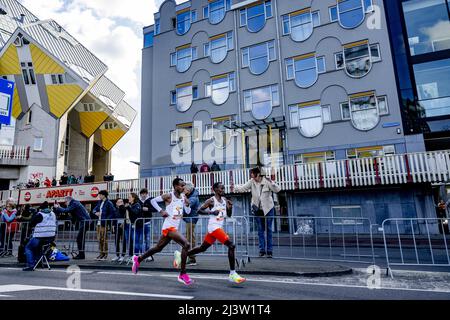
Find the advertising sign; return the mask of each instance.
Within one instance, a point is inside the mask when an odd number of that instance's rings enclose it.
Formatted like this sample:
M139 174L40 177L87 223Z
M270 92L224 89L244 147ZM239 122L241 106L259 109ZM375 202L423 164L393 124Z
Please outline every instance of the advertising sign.
M21 205L28 204L33 205L37 205L41 204L45 201L51 203L55 201L62 202L66 196L70 196L79 201L84 202L89 202L98 200L98 195L101 190L107 190L107 183L100 183L96 184L92 184L70 185L48 188L25 189L20 191L19 204Z
M12 107L12 103L14 91L14 82L13 82L0 78L0 127L2 124L6 125L11 125Z

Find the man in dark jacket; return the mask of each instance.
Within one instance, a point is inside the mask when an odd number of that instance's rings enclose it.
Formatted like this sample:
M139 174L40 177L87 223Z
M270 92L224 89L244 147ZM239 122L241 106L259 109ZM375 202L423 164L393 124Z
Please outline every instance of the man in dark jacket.
M116 220L113 221L113 228L115 236L116 257L112 259L113 262L117 262L122 263L126 254L127 243L125 237L124 231L125 225L126 210L123 199L117 199L115 209L116 207L115 218Z
M69 196L65 198L65 202L68 208L61 208L59 204L55 202L54 209L55 214L67 213L71 213L73 219L78 222L79 229L77 237L77 246L79 251L78 255L73 260L81 260L85 259L85 254L84 250L85 246L85 238L86 232L90 222L90 218L89 214L83 205L78 201Z
M100 260L106 260L108 255L108 226L111 226L111 219L114 219L116 211L114 206L112 202L108 198L109 193L105 190L101 190L99 193L99 200L96 206L93 210L93 213L98 217L97 228L97 238L99 242L99 249L100 255L95 259Z
M68 184L68 178L69 178L66 172L64 172L62 176L60 178L60 185L63 186Z
M215 162L217 161L214 161L211 167L211 171L214 172L216 172L221 171L220 166Z
M195 248L196 246L195 231L195 227L198 221L198 210L200 206L199 196L199 192L194 187L194 186L191 182L186 183L184 194L188 197L190 204L191 212L188 216L185 212L183 220L186 224L186 238L191 246L191 248ZM195 254L189 257L187 264L193 266L197 265Z

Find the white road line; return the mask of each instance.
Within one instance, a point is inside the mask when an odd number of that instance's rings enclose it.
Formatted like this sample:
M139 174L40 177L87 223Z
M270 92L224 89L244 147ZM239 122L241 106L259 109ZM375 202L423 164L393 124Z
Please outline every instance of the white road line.
M41 286L37 286L23 285L14 284L12 285L4 285L0 286L0 293L15 292L25 291L40 290L46 290L63 291L70 292L93 293L115 295L132 296L143 297L160 298L169 299L190 300L194 298L193 296L170 295L164 294L137 293L131 292L127 292L111 291L103 290L81 289L76 289L60 287Z
M65 269L50 269L52 270L44 269L39 269L39 268L34 271L36 272L54 272L67 273L67 270ZM82 270L78 271L71 271L71 273L78 273L91 274L95 272L96 271L90 270ZM23 269L19 268L15 268L10 267L6 268L2 268L2 270L7 270L20 271Z
M404 288L386 287L371 289L366 286L362 286L346 284L334 284L320 283L302 282L292 278L288 279L281 279L277 280L271 279L255 279L247 278L247 282L277 283L283 284L302 285L332 287L353 288L357 288L371 290L382 290L405 291L421 292L438 293L450 293L450 289L448 290L428 290L424 289ZM173 277L173 275L165 274L145 274L141 273L137 275L131 273L115 272L97 272L100 274L130 276L163 277ZM196 275L192 277L195 279L226 280L229 277L219 276Z

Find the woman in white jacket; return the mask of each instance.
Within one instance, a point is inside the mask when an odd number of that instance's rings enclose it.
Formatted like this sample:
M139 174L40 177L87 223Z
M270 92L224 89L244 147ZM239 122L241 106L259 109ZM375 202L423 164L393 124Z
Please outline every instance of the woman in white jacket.
M242 193L251 191L252 195L252 199L251 201L253 214L255 215L258 228L259 245L260 257L267 255L268 258L272 258L273 250L272 240L273 224L275 213L275 207L272 193L278 193L281 189L274 181L264 176L262 176L259 168L255 168L250 170L251 180L244 185L235 187L235 192Z

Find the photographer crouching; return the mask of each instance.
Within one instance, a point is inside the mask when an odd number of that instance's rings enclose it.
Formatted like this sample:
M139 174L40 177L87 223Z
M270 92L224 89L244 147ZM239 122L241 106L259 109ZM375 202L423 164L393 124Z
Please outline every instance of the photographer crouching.
M48 202L44 202L40 207L37 212L32 218L30 222L30 228L34 228L33 236L32 237L25 247L25 254L27 262L27 267L24 268L23 271L34 271L34 267L36 263L40 253L42 246L52 243L55 239L57 226L57 221L55 213L49 208Z

